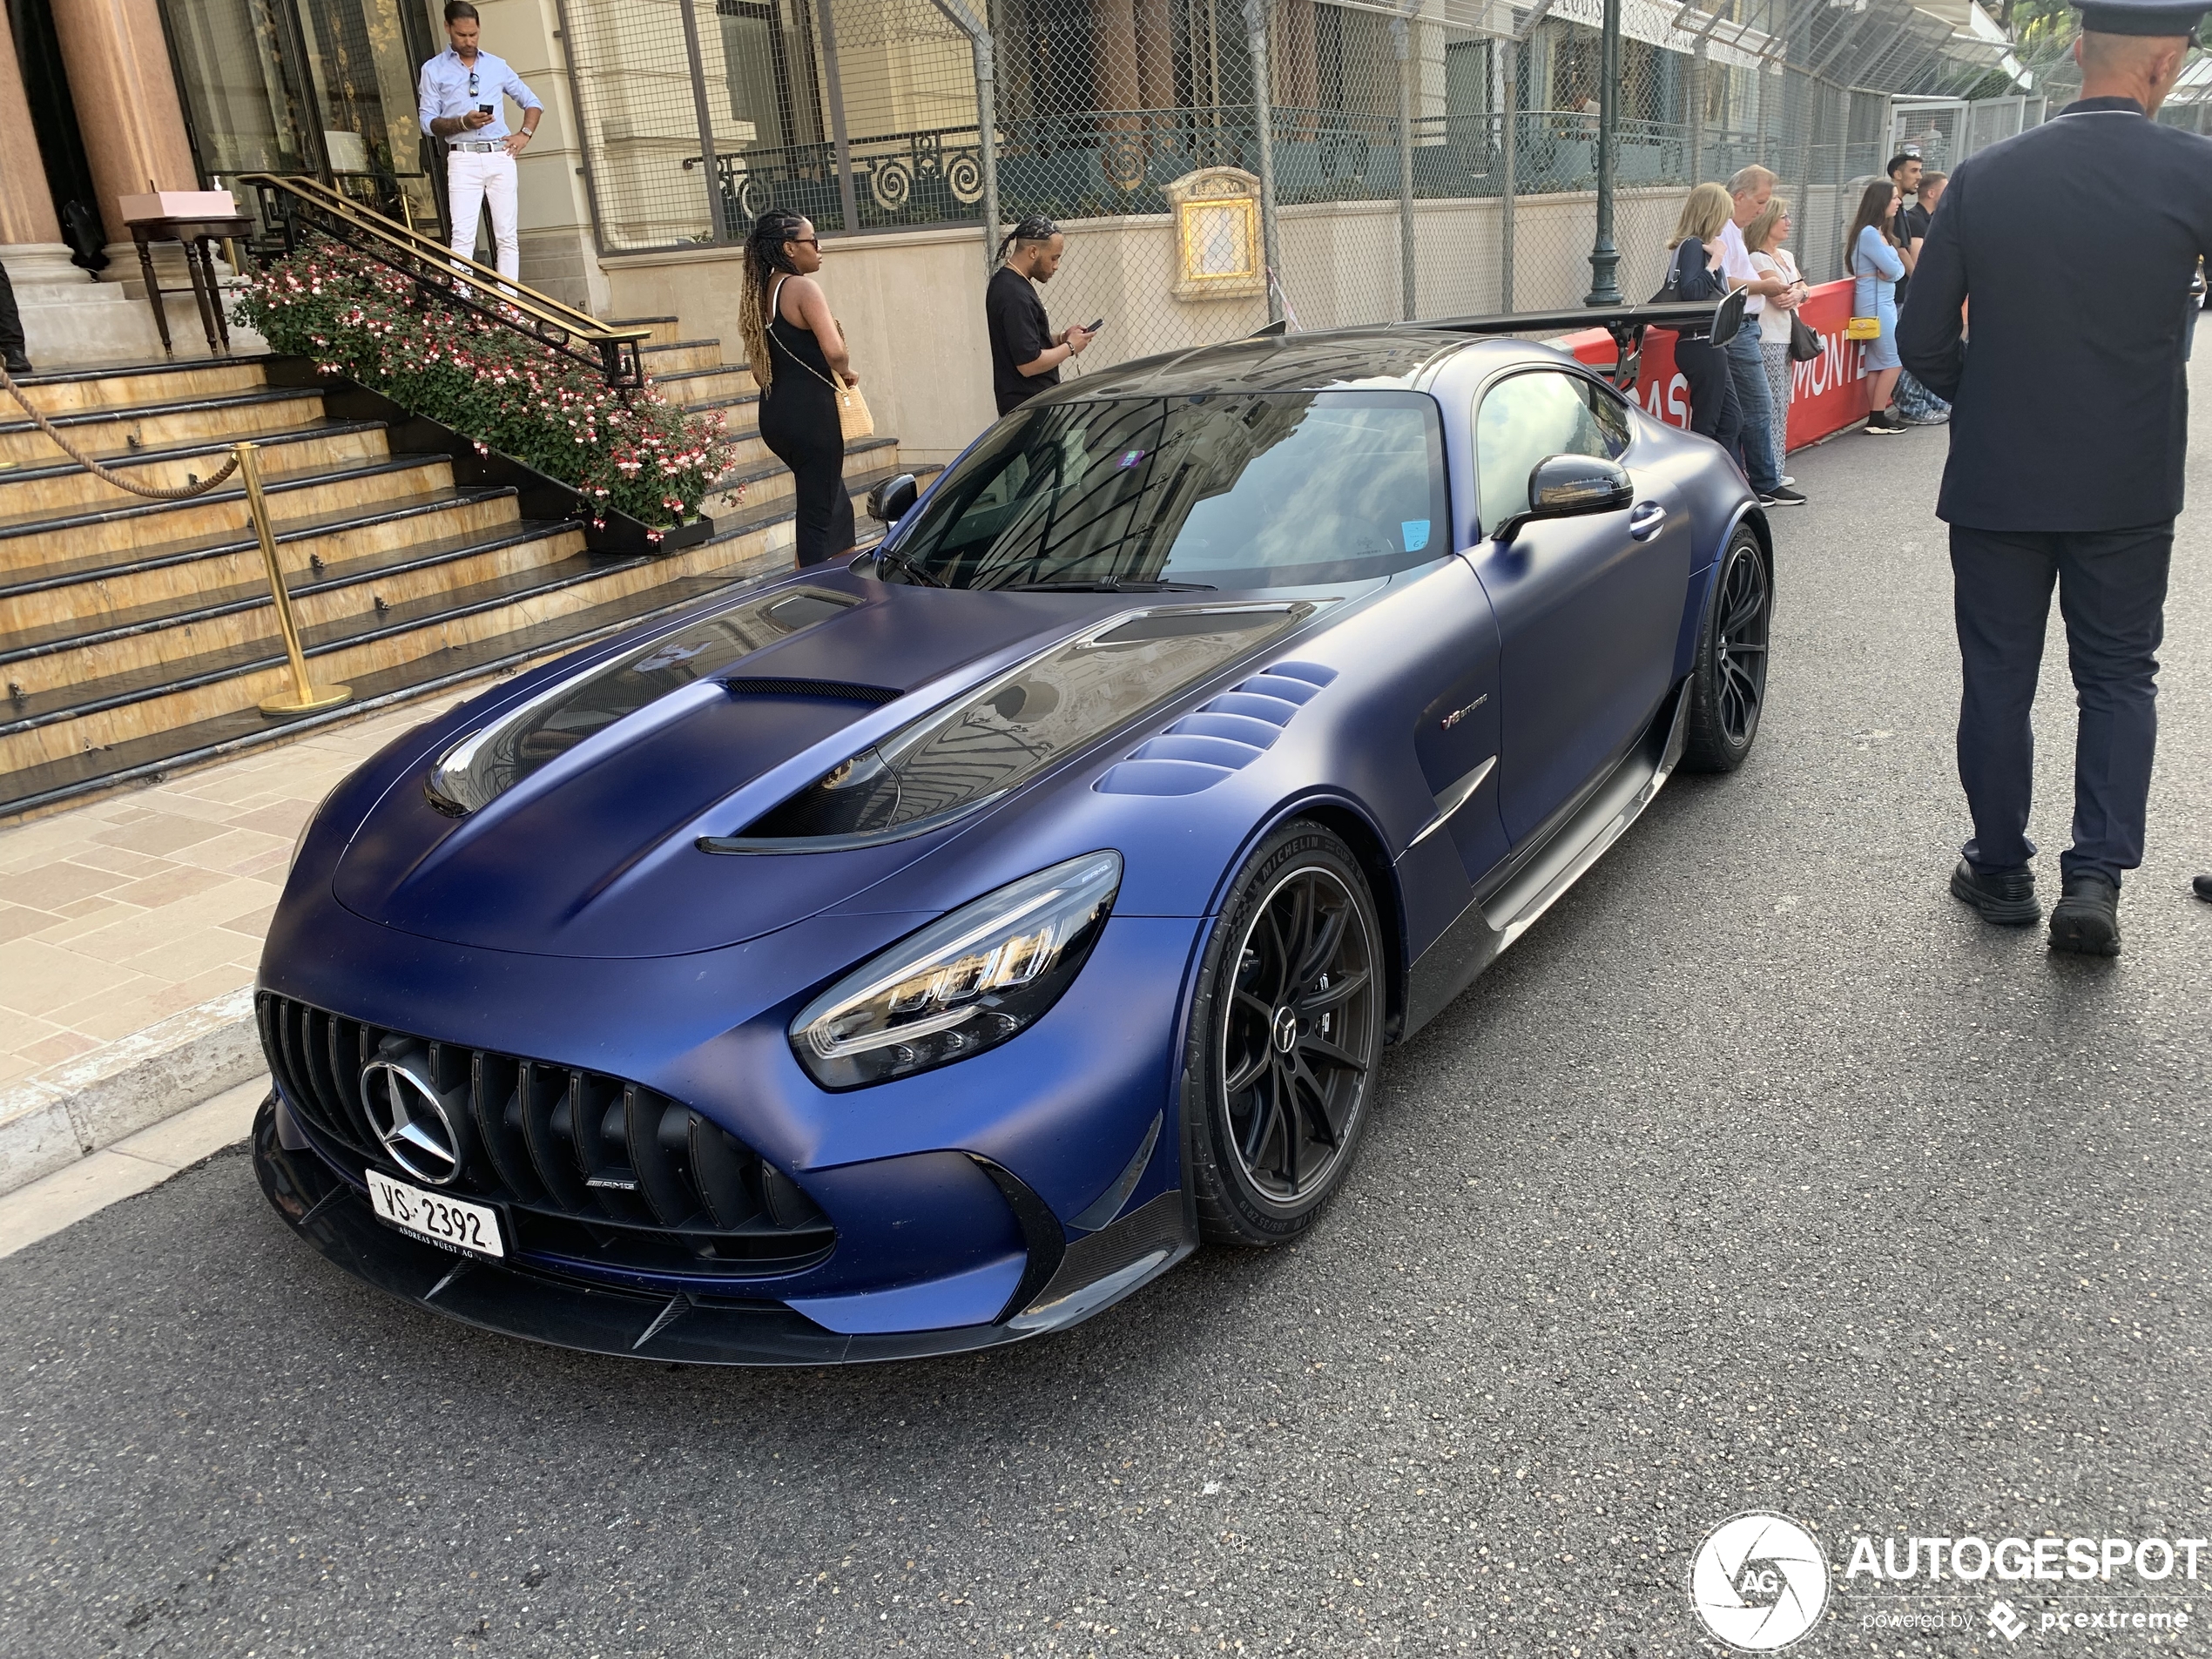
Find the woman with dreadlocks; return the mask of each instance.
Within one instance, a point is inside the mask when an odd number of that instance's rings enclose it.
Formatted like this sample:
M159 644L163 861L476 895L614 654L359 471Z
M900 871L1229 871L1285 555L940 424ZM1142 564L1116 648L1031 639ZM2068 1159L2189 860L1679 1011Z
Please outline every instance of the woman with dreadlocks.
M1091 337L1085 329L1075 326L1054 334L1036 287L1050 280L1059 268L1065 246L1063 235L1050 219L1035 216L1022 219L1000 244L998 263L986 290L986 320L992 357L995 403L1001 416L1059 381L1059 367L1083 350Z
M811 221L789 211L771 209L755 219L745 244L739 329L760 395L759 428L763 442L795 474L796 562L803 569L848 550L855 543L854 511L843 477L845 447L839 410L838 385L857 386L845 341L814 273L824 263L819 242Z

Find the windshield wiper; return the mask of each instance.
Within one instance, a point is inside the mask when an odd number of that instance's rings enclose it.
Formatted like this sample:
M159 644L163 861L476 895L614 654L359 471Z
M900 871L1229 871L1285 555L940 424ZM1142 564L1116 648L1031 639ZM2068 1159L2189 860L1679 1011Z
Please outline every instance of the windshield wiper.
M1060 581L1010 584L1004 591L1038 591L1134 593L1215 591L1213 584L1163 581L1103 578L1091 581Z
M880 548L874 556L878 565L888 564L904 572L917 583L943 589L948 585L942 579L917 565L903 556Z

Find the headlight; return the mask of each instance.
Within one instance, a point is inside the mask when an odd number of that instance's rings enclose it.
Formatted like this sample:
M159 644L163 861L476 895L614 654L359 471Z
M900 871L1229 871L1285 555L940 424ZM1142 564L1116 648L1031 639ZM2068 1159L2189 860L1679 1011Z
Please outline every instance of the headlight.
M789 1032L799 1063L826 1089L842 1089L887 1081L968 1057L1007 1041L1043 1015L1067 988L1096 943L1117 890L1123 863L1116 852L1100 850L1017 880L942 918L846 975L799 1013Z

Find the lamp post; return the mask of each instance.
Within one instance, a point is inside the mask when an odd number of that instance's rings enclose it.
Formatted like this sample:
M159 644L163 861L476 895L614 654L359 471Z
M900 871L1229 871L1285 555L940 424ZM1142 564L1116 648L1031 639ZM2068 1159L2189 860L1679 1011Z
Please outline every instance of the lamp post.
M1584 303L1593 307L1621 305L1623 300L1617 285L1618 253L1614 241L1614 197L1619 80L1621 0L1604 0L1600 55L1600 103L1595 234L1589 259L1594 285Z

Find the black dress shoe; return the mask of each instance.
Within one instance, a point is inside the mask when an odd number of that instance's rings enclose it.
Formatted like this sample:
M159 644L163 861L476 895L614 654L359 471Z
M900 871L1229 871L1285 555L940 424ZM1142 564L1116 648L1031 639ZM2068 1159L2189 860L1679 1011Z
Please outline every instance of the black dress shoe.
M23 376L31 374L34 371L31 362L24 354L17 352L6 354L4 364L6 371L10 376Z
M2050 921L2050 948L2054 951L2096 956L2115 956L2121 954L2121 937L2117 914L2118 889L2114 883L2101 874L2086 873L2065 878L2062 897L2054 907Z
M1952 895L1977 910L1985 921L2001 926L2028 926L2040 919L2042 913L2035 896L2033 870L2026 867L2006 872L1979 872L1962 858L1950 878Z
M2193 878L2192 886L2195 894L2201 900L2212 903L2212 874L2200 874Z

